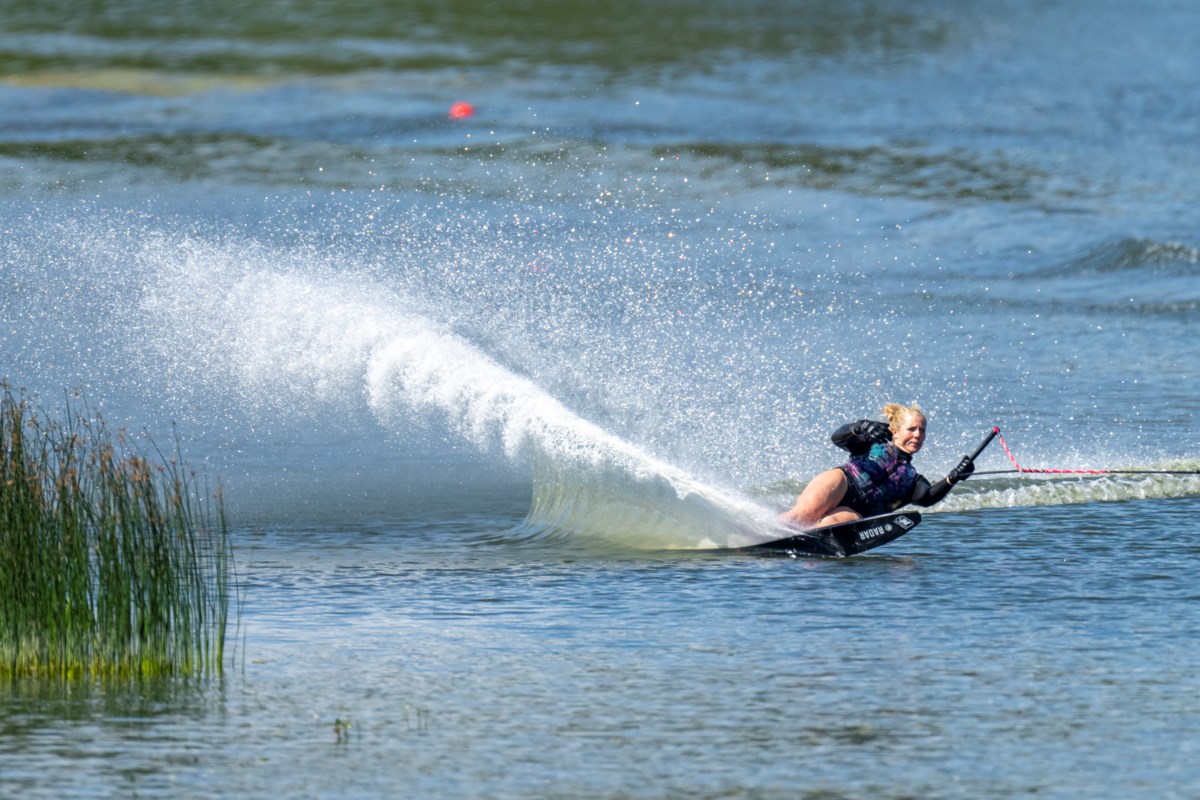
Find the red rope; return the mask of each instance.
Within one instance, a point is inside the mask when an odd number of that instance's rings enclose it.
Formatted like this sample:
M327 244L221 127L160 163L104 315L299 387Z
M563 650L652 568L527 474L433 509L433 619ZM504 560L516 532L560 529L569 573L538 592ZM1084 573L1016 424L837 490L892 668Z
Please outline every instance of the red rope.
M997 427L997 435L1006 454L1018 473L1055 474L1111 474L1112 470L1094 469L1047 469L1025 468L1021 467L1018 463Z

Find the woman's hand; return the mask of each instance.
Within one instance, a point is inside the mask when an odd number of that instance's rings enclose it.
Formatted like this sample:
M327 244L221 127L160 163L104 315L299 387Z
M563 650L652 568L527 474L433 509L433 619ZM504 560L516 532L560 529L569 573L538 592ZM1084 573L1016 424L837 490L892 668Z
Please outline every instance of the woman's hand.
M955 484L969 477L975 470L975 466L973 461L970 456L964 456L962 460L947 474L947 479L951 484Z
M855 427L855 432L864 442L879 443L887 443L892 441L893 435L891 430L887 423L880 422L872 420L860 420Z

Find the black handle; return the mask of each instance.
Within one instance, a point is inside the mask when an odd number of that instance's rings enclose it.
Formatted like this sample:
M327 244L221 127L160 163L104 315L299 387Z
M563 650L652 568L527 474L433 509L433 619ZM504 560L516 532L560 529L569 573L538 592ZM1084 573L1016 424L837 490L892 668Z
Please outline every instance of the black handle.
M993 427L991 431L987 436L969 457L969 459L973 462L999 433L999 427Z

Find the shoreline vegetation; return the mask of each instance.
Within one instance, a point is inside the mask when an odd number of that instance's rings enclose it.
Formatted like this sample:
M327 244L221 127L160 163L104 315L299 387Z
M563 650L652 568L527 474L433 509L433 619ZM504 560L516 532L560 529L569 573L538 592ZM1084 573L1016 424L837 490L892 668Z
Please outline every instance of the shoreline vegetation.
M201 489L196 474L183 468L178 439L172 452L165 455L152 441L143 453L123 430L112 435L99 415L68 406L60 415L47 414L6 383L0 383L0 677L143 677L222 673L230 602L236 588L227 524L219 486L211 494Z

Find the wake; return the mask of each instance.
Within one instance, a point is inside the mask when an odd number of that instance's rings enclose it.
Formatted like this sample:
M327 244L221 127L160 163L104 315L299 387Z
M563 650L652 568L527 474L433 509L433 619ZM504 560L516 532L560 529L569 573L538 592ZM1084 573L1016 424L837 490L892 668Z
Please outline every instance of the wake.
M1200 495L1200 475L1124 474L1111 475L988 477L971 478L962 486L957 488L938 506L928 509L929 512L950 512L989 508L1009 508L1177 498ZM1177 470L1190 468L1174 466Z
M784 532L771 510L734 492L708 485L577 415L530 379L502 365L473 344L427 315L412 299L372 283L337 274L294 272L266 266L196 245L192 257L167 272L144 294L142 308L158 322L152 338L163 360L191 380L228 381L245 402L291 407L322 403L347 408L363 400L378 424L397 436L413 429L415 419L434 417L481 453L499 453L510 465L525 465L533 476L534 498L522 531L537 536L568 536L601 539L621 546L650 549L742 547L780 537Z

